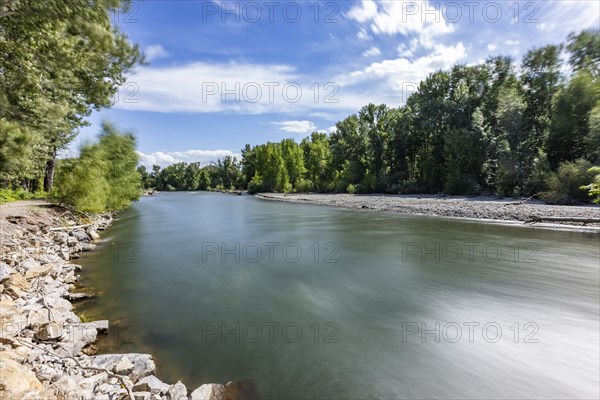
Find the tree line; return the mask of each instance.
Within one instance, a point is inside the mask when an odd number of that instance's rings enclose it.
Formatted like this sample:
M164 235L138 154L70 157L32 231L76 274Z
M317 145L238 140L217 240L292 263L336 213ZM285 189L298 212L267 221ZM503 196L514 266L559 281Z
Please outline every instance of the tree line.
M126 80L126 74L137 64L144 62L143 54L111 20L115 13L128 10L131 0L5 0L0 3L0 201L8 199L16 193L25 197L35 192L42 196L53 195L65 203L97 211L123 207L119 194L112 200L118 190L128 191L129 179L109 179L112 172L105 169L106 157L120 152L127 146L126 160L119 161L120 165L129 167L135 174L136 160L131 168L132 151L128 143L133 141L130 135L118 133L114 128L105 125L98 144L84 147L77 167L74 160L58 160L60 152L66 150L77 135L79 128L88 125L86 119L93 111L111 106L118 89ZM87 181L77 182L62 179L58 186L54 175L63 177L70 175ZM81 190L74 187L91 184L86 202L82 200ZM109 185L94 186L91 179L101 177L108 178ZM64 164L64 171L56 173L57 165ZM125 188L114 188L121 183L125 184Z
M598 188L598 170L591 167L600 164L600 31L591 30L569 35L565 44L543 46L529 51L518 67L510 57L491 57L479 65L456 65L449 70L430 74L400 108L370 104L336 124L334 131L328 135L316 132L298 143L290 139L253 146L245 145L239 164L232 159L206 168L182 164L153 170L145 184L161 189L184 190L202 190L208 188L242 188L251 191L302 192L306 191L362 193L432 193L463 194L492 193L502 196L540 196L551 202L567 202L587 199L588 189ZM565 63L561 57L564 52L568 56Z

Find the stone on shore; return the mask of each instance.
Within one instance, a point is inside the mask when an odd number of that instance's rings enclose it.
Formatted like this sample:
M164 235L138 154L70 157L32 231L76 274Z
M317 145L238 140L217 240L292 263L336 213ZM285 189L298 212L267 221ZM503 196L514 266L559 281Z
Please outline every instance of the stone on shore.
M90 237L88 235L85 231L81 229L77 229L70 232L70 235L75 238L80 242L88 242L90 241Z
M192 392L190 396L190 400L225 400L225 386L221 384L204 384Z
M89 237L93 240L97 240L101 238L100 237L96 230L90 227L90 228L87 229L87 233Z
M26 280L30 280L39 276L44 276L49 274L53 271L54 267L54 265L50 263L47 263L47 264L35 266L27 270L25 274L25 278Z
M169 385L164 383L159 379L153 375L150 375L139 380L133 387L133 392L149 392L153 394L162 395L167 393L170 387Z
M0 382L0 398L4 400L46 400L56 399L53 395L47 392L46 389L36 377L34 373L25 366L9 358L2 356L0 360L0 375L2 378Z
M97 367L106 369L114 372L116 367L121 361L126 356L134 366L129 374L122 374L129 377L131 381L136 382L142 378L155 373L155 364L152 355L135 353L131 353L129 354L117 354L99 355L90 357L91 364Z
M51 322L43 325L40 328L35 334L36 338L42 341L45 341L59 339L63 335L63 331L62 326L55 322Z
M0 339L7 339L15 337L24 328L27 322L26 316L21 313L20 308L16 306L12 300L3 300L0 304Z
M168 400L186 400L188 399L186 386L180 381L179 381L175 384L170 386L170 387L167 392L167 396L166 396Z
M6 291L11 291L7 294L11 295L16 294L20 294L25 292L29 292L31 289L31 285L27 281L22 275L17 273L18 274L13 274L8 277L4 282L5 287L7 288ZM23 297L19 295L18 297Z
M7 264L3 262L0 262L0 283L9 278L10 276L11 275L16 273L16 270Z

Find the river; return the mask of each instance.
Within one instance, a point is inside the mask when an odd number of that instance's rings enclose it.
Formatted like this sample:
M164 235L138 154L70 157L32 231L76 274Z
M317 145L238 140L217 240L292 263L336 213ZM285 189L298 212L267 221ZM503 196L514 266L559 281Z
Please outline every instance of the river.
M156 356L159 377L168 383L181 380L192 390L203 383L251 379L262 399L531 398L598 398L600 369L599 283L600 238L598 234L451 219L272 202L253 198L212 193L162 193L155 197L145 197L121 214L104 236L98 250L87 254L79 261L84 267L80 284L95 288L100 296L78 307L86 316L111 320L111 331L100 341L102 352L149 352Z

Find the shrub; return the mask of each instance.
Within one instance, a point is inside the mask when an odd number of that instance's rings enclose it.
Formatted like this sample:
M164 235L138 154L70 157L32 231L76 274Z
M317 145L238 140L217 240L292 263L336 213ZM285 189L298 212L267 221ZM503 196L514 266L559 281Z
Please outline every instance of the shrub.
M594 173L590 172L591 164L585 160L581 159L573 162L565 162L561 164L556 172L549 175L546 183L549 190L542 193L542 199L551 204L571 204L577 201L584 201L589 200L586 189L581 189L594 179Z
M257 193L261 191L262 191L263 183L261 177L256 173L248 185L248 192L251 194Z
M598 174L594 178L593 182L588 185L582 186L581 187L582 190L587 190L590 197L594 198L593 203L600 204L600 167L596 166L589 169L588 172L594 174Z
M55 188L51 196L60 203L71 205L80 211L89 212L102 212L108 210L120 210L125 208L133 201L138 199L141 191L141 179L136 167L138 159L135 150L135 138L130 134L121 134L110 124L104 122L99 142L82 148L79 158L60 160L58 164Z
M314 186L311 180L303 178L301 178L296 181L296 185L295 190L297 192L309 192L313 190Z
M3 203L29 199L34 198L34 194L28 192L21 188L17 189L0 189L0 204Z
M545 154L540 154L534 161L532 170L525 182L524 189L525 194L533 196L534 195L538 195L548 190L548 184L547 186L548 179L552 172L550 165L546 158Z

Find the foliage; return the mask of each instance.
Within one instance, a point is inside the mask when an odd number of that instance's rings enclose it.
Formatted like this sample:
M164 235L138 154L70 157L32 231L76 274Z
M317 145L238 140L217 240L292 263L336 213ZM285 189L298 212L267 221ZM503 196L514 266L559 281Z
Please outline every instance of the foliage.
M582 69L573 75L567 85L558 92L554 100L553 109L553 116L551 122L549 135L546 144L546 149L550 163L553 167L557 167L559 163L566 161L573 161L587 154L586 141L590 127L588 121L593 108L600 99L600 79L595 79L588 70Z
M565 162L561 164L556 172L550 174L547 180L548 191L544 192L541 197L547 202L555 204L570 204L576 201L585 201L587 198L586 190L582 188L594 180L594 170L590 171L592 166L590 162L582 159L571 162Z
M42 191L38 191L34 193L27 191L22 188L16 189L0 189L0 204L3 203L22 200L37 199L46 198L46 193Z
M82 147L79 157L59 161L56 180L57 184L51 196L58 202L72 206L78 210L86 212L101 212L109 210L121 210L140 197L141 179L136 167L138 160L135 151L135 139L131 133L120 133L112 124L104 123L99 138L100 142Z
M587 171L591 174L595 174L593 182L588 185L582 186L580 189L587 190L590 197L593 197L596 204L600 204L600 167L592 167Z
M18 135L20 140L11 140L12 156L0 161L0 174L4 179L4 186L13 186L18 183L34 190L39 177L44 176L46 190L52 189L55 162L59 151L65 149L76 136L78 128L87 124L85 119L94 110L110 106L114 94L125 81L125 75L136 63L144 61L138 47L130 43L126 35L110 22L112 13L128 5L130 1L112 0L21 0L6 2L2 6L0 29L0 138Z

